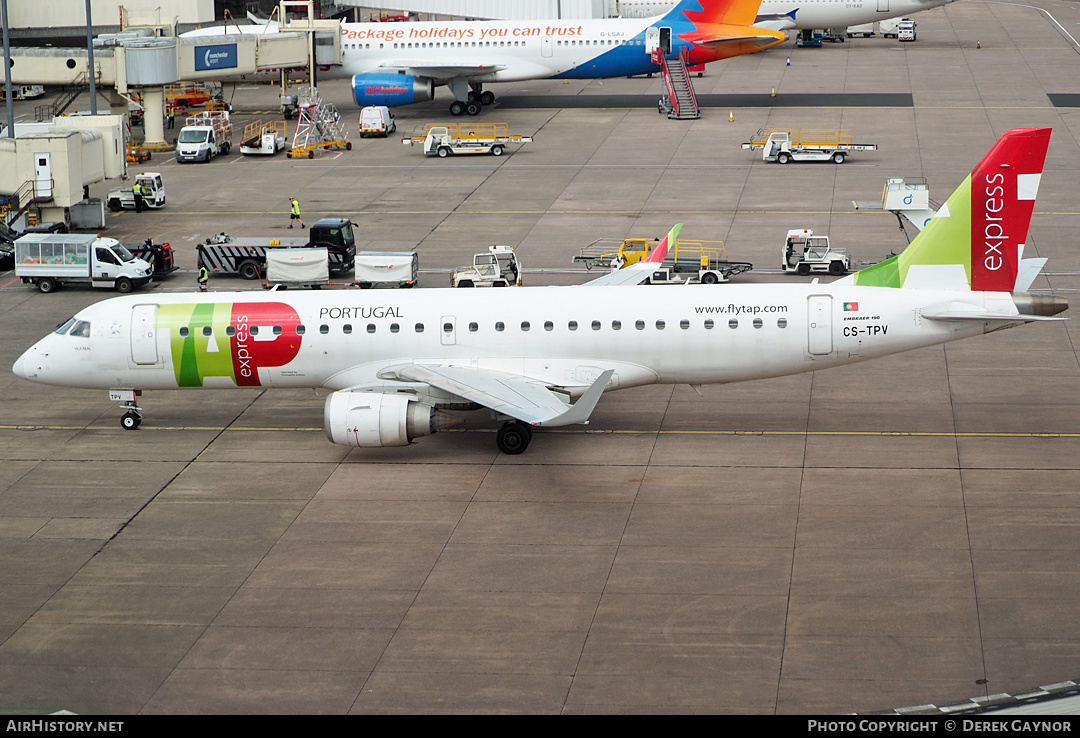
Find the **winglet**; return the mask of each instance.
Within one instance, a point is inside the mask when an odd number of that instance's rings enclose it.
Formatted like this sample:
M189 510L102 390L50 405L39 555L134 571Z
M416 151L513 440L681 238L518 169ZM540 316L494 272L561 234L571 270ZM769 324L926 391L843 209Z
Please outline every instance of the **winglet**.
M683 226L681 223L674 226L660 243L641 263L662 263L667 256L669 250L677 241L678 234Z
M567 411L556 417L546 421L534 423L535 426L559 426L588 423L590 417L607 385L614 373L614 369L608 369L601 373L596 380L582 396Z

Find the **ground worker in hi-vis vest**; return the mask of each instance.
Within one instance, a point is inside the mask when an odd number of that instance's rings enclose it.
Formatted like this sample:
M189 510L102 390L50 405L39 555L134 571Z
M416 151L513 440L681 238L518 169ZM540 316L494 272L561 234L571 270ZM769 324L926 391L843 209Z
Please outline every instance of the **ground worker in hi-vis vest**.
M299 222L301 228L306 228L301 219L299 202L294 198L290 198L290 223L288 227L293 228L292 220L295 220Z
M198 267L197 279L200 292L206 292L209 278L209 272L204 263L200 259Z

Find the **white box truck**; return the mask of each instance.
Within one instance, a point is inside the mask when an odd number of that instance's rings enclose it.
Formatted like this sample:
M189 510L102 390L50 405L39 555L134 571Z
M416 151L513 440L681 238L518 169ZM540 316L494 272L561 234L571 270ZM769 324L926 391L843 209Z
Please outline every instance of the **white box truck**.
M15 271L24 283L35 286L43 293L50 293L63 284L88 284L94 287L113 288L122 293L129 293L136 287L148 283L152 276L152 266L147 262L134 256L117 240L90 234L27 234L15 240Z

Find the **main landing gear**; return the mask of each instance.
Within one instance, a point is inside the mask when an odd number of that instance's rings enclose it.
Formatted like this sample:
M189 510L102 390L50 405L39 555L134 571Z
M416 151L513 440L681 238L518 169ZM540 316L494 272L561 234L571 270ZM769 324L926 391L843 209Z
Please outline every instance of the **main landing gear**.
M532 438L532 429L529 425L517 420L509 420L498 429L496 439L499 450L503 453L509 455L515 455L523 453L527 448Z
M466 114L473 116L479 115L483 106L488 106L494 103L495 99L494 93L482 90L482 85L478 83L469 84L469 89L466 95L461 85L452 83L448 85L457 99L450 105L450 113L455 116Z

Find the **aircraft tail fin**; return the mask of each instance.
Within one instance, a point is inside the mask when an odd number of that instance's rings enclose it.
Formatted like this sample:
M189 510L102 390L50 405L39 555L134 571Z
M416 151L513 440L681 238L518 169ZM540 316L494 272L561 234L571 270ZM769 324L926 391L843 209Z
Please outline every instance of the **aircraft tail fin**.
M1049 128L1013 129L1004 134L949 198L936 215L901 254L856 273L854 281L856 285L917 288L938 287L1004 292L1023 291L1034 277L1022 256L1051 132Z
M696 25L707 24L724 24L738 26L749 26L755 23L760 3L756 0L681 0L665 17L677 17L684 16Z
M669 251L675 244L679 233L684 225L680 223L675 225L658 245L651 252L647 257L643 259L640 263L662 263L665 259Z

